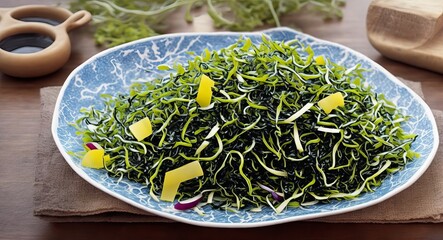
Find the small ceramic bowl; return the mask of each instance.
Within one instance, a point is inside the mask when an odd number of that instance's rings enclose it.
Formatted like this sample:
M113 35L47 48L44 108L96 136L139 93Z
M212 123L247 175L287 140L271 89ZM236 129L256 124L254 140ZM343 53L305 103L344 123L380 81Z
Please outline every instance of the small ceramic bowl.
M71 53L71 45L68 33L69 31L85 24L91 20L91 14L84 10L73 13L65 9L57 7L38 5L30 5L14 8L0 8L0 71L8 75L16 77L36 77L45 75L54 72L63 66L69 58Z

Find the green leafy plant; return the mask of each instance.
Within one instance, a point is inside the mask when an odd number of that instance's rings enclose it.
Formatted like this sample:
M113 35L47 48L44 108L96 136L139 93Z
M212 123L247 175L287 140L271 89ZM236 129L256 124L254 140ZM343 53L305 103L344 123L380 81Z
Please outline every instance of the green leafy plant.
M251 30L263 25L270 24L280 27L280 19L282 16L299 12L303 9L319 13L326 18L342 18L342 12L340 7L344 5L345 0L225 0L121 0L109 1L87 0L73 0L71 3L71 10L76 11L82 9L89 11L93 16L93 22L96 28L95 37L97 44L107 46L114 46L134 40L159 34L167 27L166 17L178 9L185 8L183 19L191 23L193 19L192 14L196 8L204 9L212 19L215 27L225 29L236 31Z

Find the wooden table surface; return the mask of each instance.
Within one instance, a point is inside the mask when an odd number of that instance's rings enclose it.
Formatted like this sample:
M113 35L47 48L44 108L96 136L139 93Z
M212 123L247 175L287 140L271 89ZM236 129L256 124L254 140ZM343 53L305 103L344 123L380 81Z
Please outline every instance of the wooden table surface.
M21 79L10 77L0 73L0 239L162 239L215 239L236 238L259 239L266 237L277 239L405 239L443 239L443 224L425 224L421 223L401 224L336 224L305 222L296 222L267 227L247 229L218 229L198 227L179 223L139 223L135 224L125 223L50 223L33 216L33 193L34 171L39 129L40 103L39 89L46 86L62 85L67 76L74 68L93 55L101 50L94 45L90 28L83 28L71 32L72 52L70 60L62 69L53 74L39 78ZM292 27L296 26L305 32L314 36L342 44L360 52L377 62L395 75L422 83L427 103L433 108L443 110L443 75L420 69L384 58L371 46L367 39L365 21L367 9L371 0L348 0L344 12L344 20L337 22L324 22L316 16L300 16L284 19L282 24ZM193 25L188 25L179 17L172 20L169 32L200 31L212 30L206 16L197 18ZM11 7L28 4L57 4L60 0L1 0L0 7Z

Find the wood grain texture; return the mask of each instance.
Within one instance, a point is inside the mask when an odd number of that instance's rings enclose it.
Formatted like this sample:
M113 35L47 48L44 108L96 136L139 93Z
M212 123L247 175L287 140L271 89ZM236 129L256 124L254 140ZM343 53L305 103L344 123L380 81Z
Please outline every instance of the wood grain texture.
M380 52L387 57L413 65L441 73L443 73L443 1L427 0L416 1L414 0L374 0L369 7L367 17L367 29L370 42Z
M167 224L129 224L107 223L50 223L33 216L33 199L34 165L39 129L40 88L46 86L62 85L69 73L77 66L102 49L95 47L91 28L83 28L71 32L72 51L71 58L65 66L54 74L34 79L18 79L0 74L0 239L175 239L221 239L234 238L257 239L269 238L278 239L402 239L443 239L443 224L336 224L305 222L297 222L268 227L252 229L218 229L197 227L179 223ZM375 61L395 75L422 83L426 101L433 108L443 110L443 76L435 73L385 58L371 46L367 38L365 18L371 0L348 0L343 20L338 22L323 22L318 16L308 15L285 18L282 22L285 26L294 27L314 36L342 44L362 53ZM181 15L170 19L171 25L167 32L212 31L210 19L203 15L193 24L183 23ZM0 7L9 7L27 4L50 4L65 3L69 0L0 0Z

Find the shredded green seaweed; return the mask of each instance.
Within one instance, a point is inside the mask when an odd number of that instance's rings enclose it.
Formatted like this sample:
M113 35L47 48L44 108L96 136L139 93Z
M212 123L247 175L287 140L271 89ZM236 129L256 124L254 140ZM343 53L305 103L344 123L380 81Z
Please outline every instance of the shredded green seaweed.
M123 43L167 32L172 25L168 20L173 12L178 12L174 18L174 22L178 22L176 18L181 18L187 22L192 22L194 10L208 14L216 28L221 28L236 31L249 31L267 25L280 26L280 20L285 16L306 12L314 12L326 19L342 19L342 8L345 4L345 0L232 0L228 1L224 0L111 0L70 0L70 11L87 10L93 15L93 23L95 28L94 35L97 44L109 47L119 45ZM183 13L179 13L180 9L187 10Z
M418 155L410 149L416 135L405 132L401 124L408 120L395 105L384 96L373 92L365 83L360 65L347 69L326 59L326 64L317 64L313 50L297 41L275 42L263 36L261 44L253 44L249 38L242 38L236 43L221 50L207 50L184 65L178 63L171 67L160 66L165 70L174 70L167 77L143 83L133 83L128 94L103 95L104 109L86 108L81 110L82 116L76 123L79 135L83 137L84 142L98 142L114 162L105 168L111 176L121 179L127 178L147 185L151 196L157 199L161 192L165 173L192 161L200 161L205 176L181 183L177 199L190 198L206 190L207 205L227 210L246 208L256 211L267 205L279 213L288 207L306 206L335 199L352 199L365 192L374 191L387 175L398 171ZM199 107L195 100L201 75L208 75L215 82L211 106L204 108ZM139 143L127 129L132 123L149 116L154 133ZM345 98L345 106L337 108L327 115L316 104L320 99L340 91ZM272 200L270 192L259 186L263 185L284 196L284 201Z

